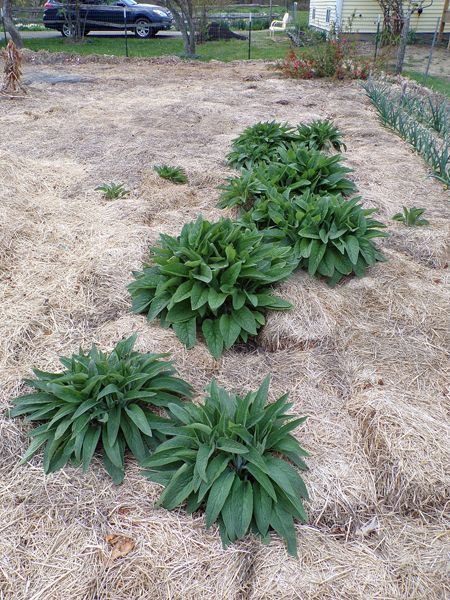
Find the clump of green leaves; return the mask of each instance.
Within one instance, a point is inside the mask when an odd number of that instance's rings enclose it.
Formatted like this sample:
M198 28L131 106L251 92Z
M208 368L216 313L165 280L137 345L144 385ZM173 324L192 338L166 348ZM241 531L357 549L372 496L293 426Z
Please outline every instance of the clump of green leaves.
M296 140L295 128L287 124L282 124L275 121L270 122L259 122L252 126L246 128L243 133L234 140L232 146L232 150L227 157L228 163L232 166L237 168L248 167L252 165L261 163L268 164L277 158L278 150Z
M317 150L335 150L339 152L342 150L346 151L346 145L343 143L341 134L338 128L329 120L316 120L306 124L300 124L297 128L297 139L300 143L304 143L309 148Z
M180 398L191 397L192 389L186 382L174 376L175 372L171 362L163 360L168 354L151 354L132 351L136 337L132 336L126 340L122 341L109 353L101 352L94 344L88 353L81 351L70 358L60 357L64 369L61 373L51 373L34 369L35 378L24 382L36 391L16 398L10 415L14 417L26 415L29 422L39 421L41 425L31 431L32 441L21 463L28 461L40 448L44 446L44 472L49 473L57 471L71 461L87 469L97 448L102 448L104 466L116 484L124 479L124 454L127 447L140 463L148 454L149 450L164 439L164 432L171 422L151 412L151 407L165 407L179 403Z
M394 220L399 221L403 223L407 226L422 226L429 225L429 221L423 218L422 217L426 209L413 207L409 210L407 207L403 207L403 212L396 213L392 218Z
M264 312L268 309L282 310L292 307L289 303L273 295L271 285L288 277L297 264L289 248L263 241L263 234L252 228L225 218L213 224L199 217L196 221L185 225L179 237L161 235L159 246L151 248L152 264L145 266L142 271L133 273L135 280L129 286L135 313L146 313L149 322L159 316L162 326L172 327L179 338L189 349L197 342L197 330L201 327L204 339L212 355L216 358L238 341L248 342L249 337L254 336L265 322Z
M188 179L185 171L183 168L166 165L155 165L154 169L160 177L170 181L175 184L183 184L187 183Z
M309 193L291 197L287 191L282 194L272 193L256 202L252 210L242 215L241 219L245 222L252 222L264 233L265 239L291 247L300 267L307 269L311 275L319 275L325 277L332 286L346 275L353 273L360 277L364 275L366 268L383 259L381 254L374 245L371 239L386 236L381 230L385 225L369 217L376 209L364 209L359 203L359 198L346 200L340 196L319 196Z
M307 518L302 502L308 495L304 482L290 462L302 469L307 468L302 457L309 456L290 432L303 422L306 418L295 418L287 412L292 406L285 395L268 405L267 398L270 379L268 376L257 392L251 392L243 397L228 393L213 381L208 388L208 394L203 405L187 403L182 406L170 406L176 425L171 439L163 443L144 464L147 469L144 474L150 479L166 487L158 503L170 511L186 501L189 514L204 507L207 528L217 521L224 546L244 537L248 532L254 532L266 541L270 540L269 530L274 530L286 540L289 553L296 556L297 546L294 519L305 522Z
M300 124L296 129L287 123L283 124L274 121L268 122L260 122L245 129L243 133L234 140L232 146L232 151L228 154L227 158L230 165L239 169L244 168L250 169L252 166L267 165L280 159L280 150L286 150L294 145L302 144L311 149L318 150L325 150L334 149L338 151L347 149L343 142L339 131L329 120L316 120L309 124Z
M334 285L345 276L353 273L358 277L364 276L367 267L385 259L373 244L372 239L387 236L380 229L385 227L382 223L371 218L376 209L364 209L357 198L348 201L340 196L326 196L318 199L303 199L299 198L295 201L299 226L294 237L291 232L291 239L294 243L294 253L300 259L299 266L308 270L309 275L318 274L326 278L330 285Z
M318 195L335 194L350 195L356 191L356 185L346 176L352 170L341 165L342 157L338 154L330 156L318 151L309 149L302 145L298 146L292 145L288 148L279 148L279 160L268 165L260 165L255 168L243 169L238 177L230 177L222 188L223 191L218 206L222 208L239 207L249 209L257 199L263 197L269 188L282 193L287 190L299 194L306 190Z
M122 198L126 196L130 193L125 187L124 183L110 183L108 184L104 184L96 188L95 187L96 191L101 191L104 197L109 200L118 199Z

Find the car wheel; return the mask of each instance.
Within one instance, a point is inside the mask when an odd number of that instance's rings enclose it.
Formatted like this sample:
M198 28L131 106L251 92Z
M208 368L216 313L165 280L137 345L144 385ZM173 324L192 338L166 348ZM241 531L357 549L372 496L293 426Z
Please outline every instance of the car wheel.
M154 31L150 21L144 18L139 18L135 23L135 36L142 39L149 38L154 36Z
M75 25L73 24L64 23L62 26L61 33L65 38L71 38L75 37Z

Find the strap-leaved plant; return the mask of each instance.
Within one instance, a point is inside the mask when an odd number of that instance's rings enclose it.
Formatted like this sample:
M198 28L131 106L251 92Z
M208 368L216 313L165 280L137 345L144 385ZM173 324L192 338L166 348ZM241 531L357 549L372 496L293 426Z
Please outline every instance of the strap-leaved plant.
M163 326L172 327L180 340L191 349L197 342L197 330L201 329L205 341L212 355L216 358L238 341L246 342L252 336L256 335L265 322L266 309L282 310L291 308L291 304L273 295L271 285L288 277L297 265L290 248L262 240L264 235L253 228L224 218L214 224L199 217L196 221L185 225L179 237L161 235L159 246L151 248L151 264L144 267L143 271L133 273L135 280L129 286L135 313L146 313L149 321L159 317Z
M191 397L192 389L186 382L174 376L175 370L170 361L163 360L168 354L152 354L133 351L136 337L132 336L116 345L112 352L105 353L97 349L94 344L88 354L81 351L70 358L61 357L60 361L64 367L63 372L53 373L34 370L35 379L25 380L26 384L36 391L13 399L14 407L11 411L11 417L26 415L28 421L43 423L30 432L32 441L21 463L28 461L40 448L44 447L43 467L47 474L64 467L69 461L82 465L86 471L98 447L102 449L104 466L116 484L124 478L124 454L127 447L140 463L156 445L164 439L164 433L170 424L169 420L153 413L151 407L165 407L179 403L181 398Z
M169 511L186 502L188 513L204 508L207 528L217 521L224 546L252 532L262 537L265 542L270 540L269 531L273 530L286 540L289 553L296 556L297 544L294 520L305 522L307 518L302 501L308 498L305 483L291 463L302 469L307 468L302 458L308 455L290 432L305 421L305 417L295 418L287 412L292 406L285 395L269 405L267 399L270 378L267 377L257 392L251 392L243 397L228 393L213 381L208 387L208 394L203 405L188 402L182 406L174 405L169 407L177 424L173 431L173 437L162 444L144 464L146 477L166 487L158 502Z

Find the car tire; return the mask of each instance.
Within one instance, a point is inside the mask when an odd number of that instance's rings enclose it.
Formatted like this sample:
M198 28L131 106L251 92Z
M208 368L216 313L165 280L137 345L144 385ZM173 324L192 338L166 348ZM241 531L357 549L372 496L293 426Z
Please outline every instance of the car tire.
M142 17L135 20L135 35L137 38L144 39L149 38L154 36L156 32L153 28L151 22L147 19Z
M66 23L64 23L60 31L61 31L62 36L69 39L75 37L75 25Z

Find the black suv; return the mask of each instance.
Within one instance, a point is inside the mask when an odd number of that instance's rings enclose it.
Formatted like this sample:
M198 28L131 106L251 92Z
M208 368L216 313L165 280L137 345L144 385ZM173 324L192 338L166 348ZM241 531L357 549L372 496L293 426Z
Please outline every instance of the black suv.
M161 30L166 30L170 28L173 22L172 13L167 9L156 5L140 4L133 0L115 0L110 4L106 4L100 0L84 0L78 4L71 0L65 3L55 0L48 0L44 6L43 20L45 27L60 31L64 37L73 37L78 25L81 35L87 35L91 30L100 31L118 31L127 28L134 31L137 38L147 38L155 36Z

